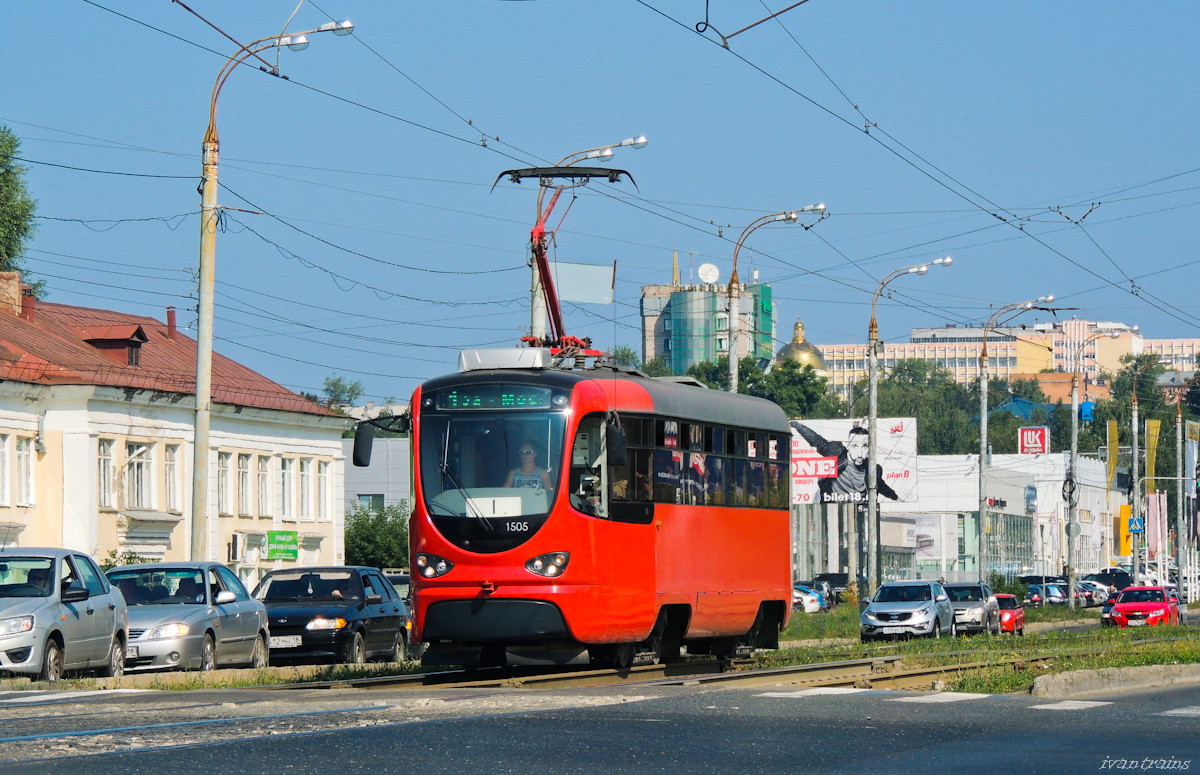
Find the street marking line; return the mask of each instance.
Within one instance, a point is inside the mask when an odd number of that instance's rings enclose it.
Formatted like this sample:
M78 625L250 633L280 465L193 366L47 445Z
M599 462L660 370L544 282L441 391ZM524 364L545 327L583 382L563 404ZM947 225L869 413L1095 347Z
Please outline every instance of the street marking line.
M1056 703L1031 706L1032 708L1058 710L1083 710L1113 704L1112 702L1098 701L1089 701L1067 700Z
M1200 717L1200 706L1187 706L1156 714L1163 716L1192 717Z
M70 691L45 693L36 691L16 692L9 696L0 696L0 700L6 703L20 703L24 704L46 702L53 702L106 695L121 694L134 694L147 693L153 691L148 689L113 689L106 690Z
M824 695L845 695L871 691L863 688L835 687L814 687L788 692L769 692L757 694L756 696L766 697L789 698Z
M946 692L893 698L887 701L917 703L946 703L981 699L993 696L986 694Z

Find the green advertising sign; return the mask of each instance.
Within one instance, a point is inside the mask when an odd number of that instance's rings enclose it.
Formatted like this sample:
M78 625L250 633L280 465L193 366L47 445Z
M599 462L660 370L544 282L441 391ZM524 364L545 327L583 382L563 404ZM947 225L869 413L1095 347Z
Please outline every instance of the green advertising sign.
M266 560L290 560L294 561L298 559L298 533L294 531L267 531L267 539Z

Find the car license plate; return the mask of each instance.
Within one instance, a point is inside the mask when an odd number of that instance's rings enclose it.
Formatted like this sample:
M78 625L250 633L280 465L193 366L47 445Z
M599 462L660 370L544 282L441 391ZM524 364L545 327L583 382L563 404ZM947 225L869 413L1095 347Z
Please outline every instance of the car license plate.
M280 648L291 648L301 646L301 636L272 636L269 641L269 647L273 649Z
M128 646L125 651L125 659L135 659L139 658L139 650L137 646Z
M1138 626L1145 626L1145 620L1130 620L1127 624L1131 627Z
M883 627L881 631L885 634L899 634L904 632L904 628L900 627Z

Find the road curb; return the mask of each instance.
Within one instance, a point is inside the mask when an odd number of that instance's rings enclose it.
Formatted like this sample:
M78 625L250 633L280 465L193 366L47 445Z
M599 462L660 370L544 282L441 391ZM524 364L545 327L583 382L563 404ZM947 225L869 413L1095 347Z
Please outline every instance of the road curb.
M1153 665L1117 668L1089 669L1036 677L1031 692L1032 696L1048 698L1067 699L1097 693L1200 683L1200 664L1184 664L1180 665Z

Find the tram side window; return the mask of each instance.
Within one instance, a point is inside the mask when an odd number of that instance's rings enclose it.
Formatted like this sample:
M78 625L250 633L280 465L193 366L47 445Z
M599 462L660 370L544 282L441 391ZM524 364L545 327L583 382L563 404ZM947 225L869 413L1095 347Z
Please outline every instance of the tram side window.
M651 502L651 469L652 451L648 449L629 450L626 465L610 468L610 480L612 484L612 500L620 502L634 502L647 503Z
M723 506L727 504L728 471L728 459L714 454L707 454L704 462L706 474L705 504L711 506Z
M605 419L604 414L594 413L581 419L573 442L570 463L569 483L570 501L575 508L584 513L594 516L607 516L603 491L603 480L605 476L602 437L602 429Z
M730 451L727 447L727 441L728 431L723 428L712 428L712 445L709 451L716 454L726 454Z
M654 462L652 486L654 502L658 503L675 504L680 503L680 458L681 452L669 449L655 449L654 454Z
M766 507L766 487L765 463L759 460L752 460L748 462L749 472L749 481L747 505L755 507Z

